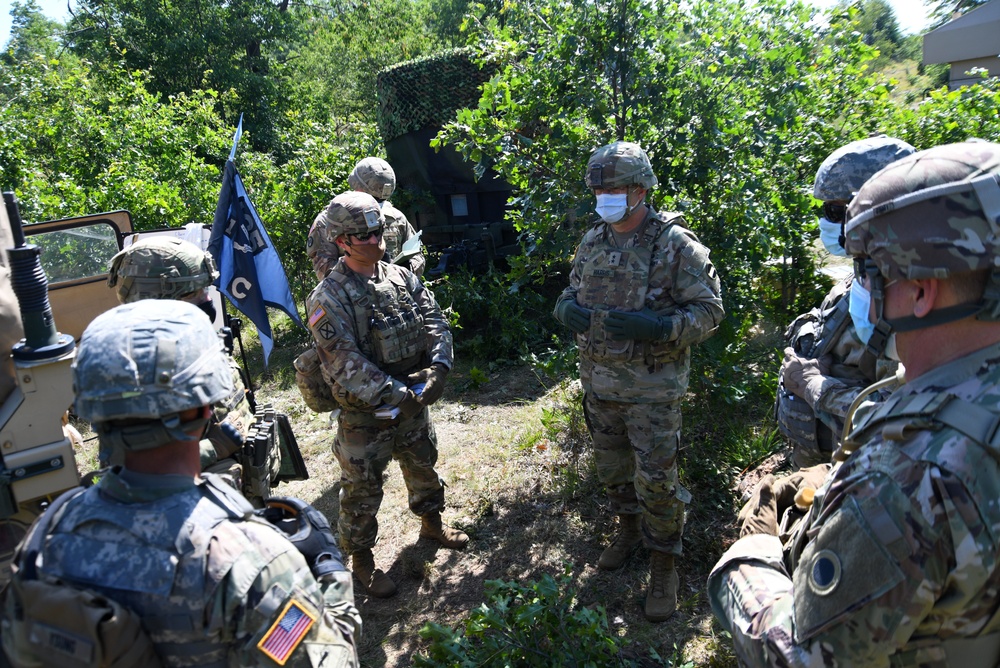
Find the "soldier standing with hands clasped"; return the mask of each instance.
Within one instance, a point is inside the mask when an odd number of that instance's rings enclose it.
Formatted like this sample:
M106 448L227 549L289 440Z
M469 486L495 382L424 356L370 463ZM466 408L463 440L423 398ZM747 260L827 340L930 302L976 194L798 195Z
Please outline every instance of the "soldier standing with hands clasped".
M856 329L877 355L901 361L905 368L905 382L883 402L855 416L841 459L814 495L809 510L787 542L768 532L748 534L735 542L714 567L707 584L714 613L732 635L742 666L996 666L1000 657L1000 479L1000 289L1000 144L971 141L932 148L894 162L866 181L846 212L845 247L856 263L849 310Z
M382 237L385 219L377 201L367 193L349 192L338 195L318 217L328 243L336 243L342 256L307 299L308 325L315 340L324 377L341 408L333 451L342 469L338 529L342 547L352 558L352 570L369 594L378 597L392 597L397 587L384 571L375 568L372 548L376 543L378 525L376 515L383 497L383 474L391 458L398 460L408 492L409 509L422 519L420 534L450 548L464 548L469 536L442 524L441 511L444 507L444 484L434 467L437 460L437 443L428 407L440 398L453 361L452 334L433 296L410 270L382 261L386 249Z
M574 259L569 284L555 306L555 317L575 332L580 351L580 376L584 391L584 412L594 445L597 470L620 521L620 533L601 555L597 566L608 571L620 568L641 541L651 549L650 582L645 603L645 616L652 621L666 620L676 609L678 578L673 560L681 553L685 506L691 494L679 484L677 467L681 422L680 403L688 384L691 346L710 337L724 316L719 279L709 259L709 252L683 224L680 214L659 214L644 199L657 181L646 153L635 143L617 142L596 150L587 164L586 183L595 193L600 221L585 234Z
M78 488L59 497L33 526L15 554L12 583L4 590L3 646L15 666L119 665L168 666L358 666L355 638L362 628L351 584L325 517L299 500L284 499L284 505L298 510L293 532L260 517L243 497L213 474L201 472L199 442L211 422L213 404L232 392L232 378L220 337L197 306L174 300L146 300L117 307L95 318L82 335L73 369L77 415L91 422L101 441L110 441L125 459L86 491Z

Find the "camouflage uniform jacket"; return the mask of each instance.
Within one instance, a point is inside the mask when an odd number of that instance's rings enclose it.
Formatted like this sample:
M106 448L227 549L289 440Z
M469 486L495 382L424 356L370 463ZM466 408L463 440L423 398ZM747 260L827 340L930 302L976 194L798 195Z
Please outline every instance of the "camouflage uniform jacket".
M1000 395L1000 345L993 345L926 373L899 388L886 402L862 418L848 439L863 444L829 476L783 554L778 537L760 534L739 539L715 566L707 584L714 612L733 636L738 654L746 665L817 666L997 665L997 654L968 663L954 658L985 642L970 639L995 633L1000 619L990 620L1000 607L1000 440L994 434Z
M317 619L289 656L285 666L358 666L354 639L362 628L348 572L338 581L318 583L302 556L280 531L254 515L246 500L209 473L199 483L185 476L154 476L137 474L116 468L93 486L60 508L42 548L37 567L43 577L55 577L101 592L137 613L166 666L274 666L258 645L293 600Z
M370 278L353 271L341 259L307 299L308 325L316 342L324 376L328 383L346 391L360 408L375 408L381 404L398 405L405 397L407 386L391 374L407 373L417 367L439 362L450 369L453 365L453 343L450 328L433 295L410 270L383 262L377 263L375 276ZM404 364L400 369L380 368L375 354L373 318L379 300L378 293L387 289L403 292L414 305L422 319L421 352L413 364Z
M820 383L809 383L804 399L826 425L832 429L835 436L839 438L844 426L843 421L852 402L863 389L876 382L895 374L899 363L886 359L874 359L858 336L846 310L840 315L846 319L846 323L836 341L825 347L830 359L829 371ZM824 299L821 305L796 319L789 328L788 334L794 335L804 321L811 321L823 328L823 314L829 314L839 299L850 300L850 283L854 280L853 274L833 287Z
M313 265L318 280L323 280L326 274L336 263L340 256L340 251L333 240L328 240L325 230L326 220L324 212L320 212L311 227L307 239L307 254ZM403 244L417 233L403 213L386 200L379 203L385 218L385 228L383 236L385 240L387 257L391 259L400 253ZM405 265L419 277L423 273L425 266L425 257L419 253L409 259Z
M636 277L639 284L615 291L626 301L642 302L616 305L617 310L638 311L646 306L672 322L671 332L666 340L649 342L625 342L619 355L598 354L594 352L605 339L602 316L613 308L608 304L589 304L588 293L596 288L600 291L606 269L593 272L586 269L598 255L612 256L609 246L617 246L610 225L600 222L586 233L576 252L568 286L558 300L573 299L582 306L593 309L590 331L576 335L580 353L580 376L584 389L599 399L632 403L653 403L679 400L686 393L690 363L690 347L710 337L724 317L718 275L709 258L709 251L692 232L682 226L683 218L673 213L666 217L648 206L646 219L620 248L620 255L638 256L647 248L649 253L648 274L644 279L640 268L621 266L622 272ZM633 260L621 260L622 266Z

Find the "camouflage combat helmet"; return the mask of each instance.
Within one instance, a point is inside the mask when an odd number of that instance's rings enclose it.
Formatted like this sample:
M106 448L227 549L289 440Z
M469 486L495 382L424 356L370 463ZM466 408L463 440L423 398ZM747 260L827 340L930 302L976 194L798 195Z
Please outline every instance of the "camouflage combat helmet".
M329 242L333 243L337 237L347 234L365 235L371 232L376 232L384 226L384 216L378 202L370 194L354 191L350 191L336 196L329 204L323 213L325 233Z
M849 207L845 246L850 255L870 257L886 279L947 278L956 274L994 267L1000 241L1000 144L973 140L961 143L940 146L914 154L888 166L871 178L859 191Z
M585 181L588 188L615 188L636 184L648 190L658 183L646 152L636 143L620 141L599 148L593 153L588 162Z
M191 423L182 424L178 414L189 409L211 405L232 393L233 377L218 334L200 309L187 302L145 300L118 306L94 319L82 334L73 368L76 414L93 423L98 435L129 450L140 450L165 444L175 440L190 440Z
M110 264L108 283L109 287L117 287L118 300L122 303L129 303L146 299L177 299L209 286L219 275L211 256L192 243L173 237L159 236L136 242L113 257Z
M370 194L377 200L382 201L388 199L395 190L396 178L393 169L386 161L376 157L368 157L361 160L355 167L348 178L348 184L352 189Z
M824 201L838 201L849 202L867 180L878 171L895 161L914 153L916 149L906 142L883 135L878 135L849 143L836 150L823 161L816 174L814 185L814 198Z

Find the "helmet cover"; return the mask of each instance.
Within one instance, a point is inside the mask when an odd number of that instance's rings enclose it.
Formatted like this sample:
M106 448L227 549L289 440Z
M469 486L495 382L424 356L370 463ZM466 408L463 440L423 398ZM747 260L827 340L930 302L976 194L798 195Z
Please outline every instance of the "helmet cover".
M395 190L396 182L394 171L388 162L380 158L374 157L366 157L359 162L352 171L348 178L348 184L352 189L370 194L379 201L387 200Z
M82 418L92 422L128 419L160 419L189 409L213 404L232 393L233 377L220 337L202 311L192 304L174 300L144 300L117 306L94 319L83 333L72 369L75 394L75 412Z
M915 148L906 142L883 135L879 135L851 142L836 150L825 159L817 171L814 183L814 198L824 201L838 201L849 202L867 180L877 172L893 162L915 152Z
M349 191L336 196L322 213L322 223L328 242L333 243L339 236L348 234L363 235L379 231L384 225L385 221L383 212L375 198L369 194L356 191Z
M976 140L939 146L913 154L887 166L864 184L848 207L845 248L850 255L871 258L886 279L948 278L954 275L997 266L997 256L1000 245L1000 144Z
M116 287L120 303L129 303L145 299L177 299L209 286L219 275L211 255L190 242L173 237L157 236L136 242L115 255L110 262L108 283L109 287Z
M648 190L658 183L646 152L636 143L620 141L598 148L588 160L585 182L588 188L617 188L635 184Z

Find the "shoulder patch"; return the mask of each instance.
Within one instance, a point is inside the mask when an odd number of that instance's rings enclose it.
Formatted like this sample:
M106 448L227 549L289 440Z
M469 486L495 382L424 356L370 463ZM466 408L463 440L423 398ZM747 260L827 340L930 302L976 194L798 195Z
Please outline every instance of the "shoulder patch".
M283 609L257 646L259 650L280 665L284 665L315 622L315 617L293 598Z
M311 327L315 325L318 320L325 317L326 313L322 306L317 306L316 308L310 316L307 324Z

